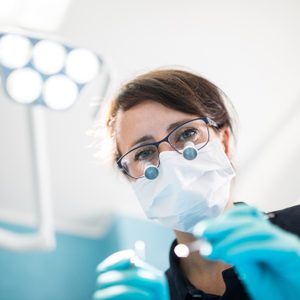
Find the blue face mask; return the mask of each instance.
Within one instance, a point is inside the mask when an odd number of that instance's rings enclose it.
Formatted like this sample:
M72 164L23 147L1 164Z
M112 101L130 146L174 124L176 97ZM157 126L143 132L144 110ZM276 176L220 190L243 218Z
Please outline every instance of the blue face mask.
M193 227L200 221L204 219L217 216L223 212L229 200L230 186L231 180L235 175L233 168L224 151L221 143L218 139L214 139L207 144L204 148L200 150L197 156L194 160L187 160L180 154L175 151L165 151L160 154L160 159L159 176L153 180L149 180L146 178L141 178L132 183L136 195L144 211L148 218L159 221L160 223L169 228L185 232L192 232Z

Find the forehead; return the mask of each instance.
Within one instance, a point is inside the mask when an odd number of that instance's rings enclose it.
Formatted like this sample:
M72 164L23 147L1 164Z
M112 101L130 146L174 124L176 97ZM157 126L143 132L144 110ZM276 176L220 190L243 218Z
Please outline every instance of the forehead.
M156 140L160 140L168 133L167 129L169 125L175 122L186 120L198 117L198 115L189 114L166 107L159 103L151 101L146 101L124 112L120 111L117 116L116 125L116 140L118 147L122 154L123 154L130 149L134 141L146 135L151 135Z

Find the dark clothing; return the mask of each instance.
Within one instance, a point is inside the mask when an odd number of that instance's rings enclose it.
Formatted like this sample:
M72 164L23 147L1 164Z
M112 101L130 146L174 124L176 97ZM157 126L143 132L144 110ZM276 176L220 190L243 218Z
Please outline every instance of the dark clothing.
M174 249L177 244L176 239L171 246L169 260L170 258L170 267L166 272L168 280L170 292L171 300L186 300L190 299L217 300L248 300L250 299L233 268L230 268L222 272L222 274L226 288L225 292L223 296L219 296L208 294L193 287L184 275L180 268L179 259L174 253ZM285 230L300 236L300 205L292 207L274 212L268 213L269 221Z

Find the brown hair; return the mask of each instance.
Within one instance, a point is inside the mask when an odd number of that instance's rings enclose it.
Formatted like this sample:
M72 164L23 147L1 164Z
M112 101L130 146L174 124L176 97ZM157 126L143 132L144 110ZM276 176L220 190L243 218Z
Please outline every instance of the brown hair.
M108 117L106 123L107 128L111 137L114 137L114 125L116 116L119 111L126 111L135 106L148 100L157 102L169 108L186 113L194 114L205 117L209 117L217 123L219 129L228 126L233 134L233 120L227 107L226 107L224 99L227 99L227 103L233 109L232 105L222 90L206 79L198 75L186 71L175 69L162 69L152 71L139 76L134 79L123 86L118 94L112 102L110 106ZM116 148L115 159L119 158L119 154Z

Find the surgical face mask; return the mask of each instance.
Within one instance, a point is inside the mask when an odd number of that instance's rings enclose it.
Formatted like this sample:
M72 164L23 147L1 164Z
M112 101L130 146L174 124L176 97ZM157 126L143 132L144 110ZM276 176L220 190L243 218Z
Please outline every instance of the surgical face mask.
M233 168L224 151L221 143L218 139L214 139L207 144L204 148L200 150L197 156L194 160L187 160L180 154L175 151L165 151L160 153L160 159L159 176L153 180L149 180L144 177L138 179L132 183L136 195L144 211L148 218L159 221L160 223L169 228L185 232L192 232L193 227L200 221L211 217L215 217L223 212L229 199L230 187L231 180L235 175Z

